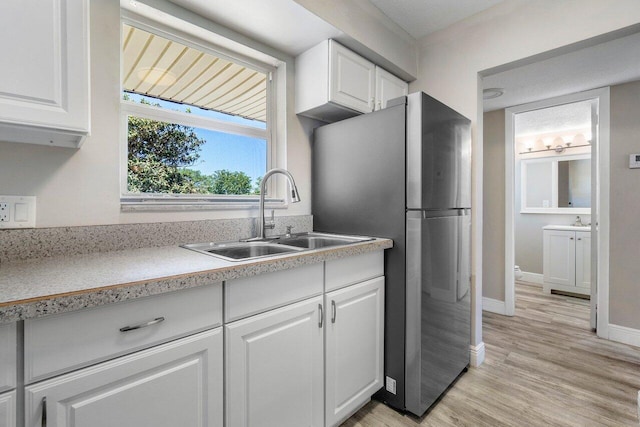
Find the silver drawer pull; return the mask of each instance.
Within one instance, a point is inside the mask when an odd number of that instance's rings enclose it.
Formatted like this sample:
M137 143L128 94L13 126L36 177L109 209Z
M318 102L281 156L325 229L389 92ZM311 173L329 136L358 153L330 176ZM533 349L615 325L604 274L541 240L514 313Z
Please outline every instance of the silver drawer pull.
M332 311L332 320L331 318L332 323L335 323L336 319L337 312L336 307L335 301L333 300L331 301Z
M41 401L42 406L41 421L41 427L46 427L47 425L47 411L46 396L42 398L42 403Z
M120 328L120 332L126 332L139 329L145 328L159 323L164 321L166 319L163 317L159 317L150 321L136 325L131 326L127 326Z

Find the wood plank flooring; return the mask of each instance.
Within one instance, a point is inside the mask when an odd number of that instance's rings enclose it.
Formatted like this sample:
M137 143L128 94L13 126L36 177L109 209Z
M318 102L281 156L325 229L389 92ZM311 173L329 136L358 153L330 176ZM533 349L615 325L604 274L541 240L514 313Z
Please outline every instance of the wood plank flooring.
M640 389L640 348L598 339L589 327L589 301L561 295L544 295L541 287L518 283L516 287L516 312L513 318L485 312L483 316L483 337L486 348L485 363L478 368L472 368L460 378L435 407L421 419L394 411L380 402L372 401L344 423L341 427L455 426L638 426L637 405L637 394Z

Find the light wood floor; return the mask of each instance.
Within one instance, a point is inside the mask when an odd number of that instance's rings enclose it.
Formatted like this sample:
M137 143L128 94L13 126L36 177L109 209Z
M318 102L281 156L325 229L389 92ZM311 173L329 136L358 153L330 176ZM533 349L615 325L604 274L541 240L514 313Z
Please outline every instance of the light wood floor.
M577 298L542 294L542 288L519 283L516 287L516 314L512 318L485 312L483 316L483 337L486 347L486 356L484 364L465 373L430 412L421 419L401 414L378 402L372 401L344 423L342 427L447 426L638 426L637 409L637 393L640 388L640 349L597 338L589 329L589 302Z

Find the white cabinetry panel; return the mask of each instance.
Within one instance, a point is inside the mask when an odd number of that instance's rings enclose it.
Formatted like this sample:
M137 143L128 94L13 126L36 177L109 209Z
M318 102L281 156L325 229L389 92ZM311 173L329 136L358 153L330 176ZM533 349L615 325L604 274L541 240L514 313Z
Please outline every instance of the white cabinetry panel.
M0 394L0 426L5 427L16 427L16 391L12 391L6 393Z
M374 107L375 81L375 65L355 53L332 41L329 46L329 63L330 61L329 84L330 100L357 111L364 113L373 111Z
M7 324L0 324L0 392L3 392L12 389L16 387L16 359L17 355L16 332L16 323L9 323Z
M550 230L545 230L544 235L544 250L543 261L544 281L561 285L570 286L575 286L575 232L570 231Z
M229 322L308 298L323 293L323 264L318 263L297 268L249 277L225 281L225 322Z
M383 109L387 107L387 101L402 96L408 95L408 84L394 75L383 69L377 66L376 67L376 72L375 85L376 83L375 97L376 101L375 110Z
M384 302L384 276L326 294L327 323L326 328L326 426L335 426L342 422L366 402L383 384Z
M544 279L543 290L548 293L551 289L589 295L591 291L591 233L587 231L563 230L558 226L547 226L543 231L543 267Z
M576 287L584 288L590 294L591 278L591 232L576 232L576 248L575 252L576 260L575 258L576 265L575 269L576 273L575 283Z
M322 426L324 405L323 392L323 358L322 297L318 296L304 301L231 323L225 327L226 383L226 426L276 426L281 427Z
M8 138L15 141L76 147L89 130L89 0L5 0L0 3L0 50L3 56L0 72L0 128L3 132L3 139ZM44 132L44 127L52 132Z
M367 113L384 107L389 99L408 94L408 84L387 72L361 56L332 40L326 40L299 55L296 59L296 68L295 113L327 122L332 122L355 116L361 113Z
M222 283L210 285L93 308L25 321L25 383L29 383L111 358L217 326L222 325ZM147 324L151 322L150 326L128 331L120 331L123 327Z
M223 398L222 345L222 327L143 351L32 385L25 389L25 426L30 427L41 427L45 416L47 427L138 427L143 426L166 427L184 426L205 427L219 427L223 425L222 406Z

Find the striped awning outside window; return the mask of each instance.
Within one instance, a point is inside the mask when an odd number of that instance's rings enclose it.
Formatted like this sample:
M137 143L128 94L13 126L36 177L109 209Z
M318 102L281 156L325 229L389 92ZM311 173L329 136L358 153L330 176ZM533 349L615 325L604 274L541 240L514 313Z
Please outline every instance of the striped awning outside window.
M266 121L266 74L150 33L124 24L123 45L123 90L161 99L191 105L260 121Z

